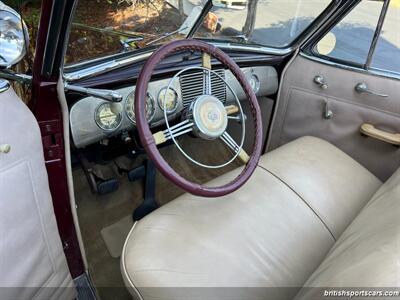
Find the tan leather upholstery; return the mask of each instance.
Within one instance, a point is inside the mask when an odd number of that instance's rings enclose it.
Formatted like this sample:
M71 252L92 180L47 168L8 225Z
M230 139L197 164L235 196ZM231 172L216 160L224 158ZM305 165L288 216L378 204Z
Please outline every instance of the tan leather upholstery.
M323 63L307 58L300 54L288 66L281 81L279 96L277 100L275 113L271 128L268 150L274 149L300 137L310 135L318 137L330 142L359 162L374 174L382 181L386 181L400 166L400 148L373 138L367 138L360 134L360 128L363 123L369 123L389 132L400 132L400 112L399 97L400 81L394 78L375 76L367 72L360 72ZM389 97L383 98L355 92L355 86L360 83L365 83L371 90L384 92ZM315 84L314 79L318 75L323 76L329 87L323 90L319 85ZM328 109L333 112L333 117L329 119L324 118L325 107L328 102Z
M259 165L266 169L279 178L298 194L313 210L321 219L333 235L337 239L372 196L382 183L363 167L344 153L327 142L313 137L304 137L296 142L287 144L265 155L260 161Z
M357 287L400 287L400 170L398 170L378 191L371 200L346 230L334 246L327 257L305 284L305 288L299 293L297 299L326 299L320 289L310 289L309 287Z
M129 236L122 256L126 281L133 284L146 299L164 298L166 290L146 289L142 287L261 287L270 286L301 287L310 274L318 265L335 241L325 227L310 209L292 191L273 176L261 169L257 169L250 183L231 196L215 199L206 199L185 195L166 205L136 224ZM227 180L229 176L238 175L236 171L217 180L214 184ZM252 297L246 293L246 300ZM297 255L292 255L295 247Z
M328 143L315 138L306 137L293 142L285 147L263 157L254 175L242 189L228 196L216 199L206 199L192 196L187 194L160 208L136 224L129 234L122 255L121 264L124 280L135 299L285 299L293 297L321 262L335 241L330 231L339 235L366 201L378 188L380 183L376 178L346 155ZM238 169L209 184L217 185L238 174ZM296 158L308 162L304 165L296 162ZM339 180L333 175L336 171L341 176ZM317 151L323 151L323 155L315 157ZM320 172L319 177L309 172ZM334 196L345 198L337 200ZM333 213L340 216L332 217Z
M76 298L76 291L67 264L55 219L44 159L40 130L36 120L31 112L11 89L0 94L0 144L11 144L11 150L8 154L0 153L0 295L0 299L5 300L24 299L51 299L70 300Z

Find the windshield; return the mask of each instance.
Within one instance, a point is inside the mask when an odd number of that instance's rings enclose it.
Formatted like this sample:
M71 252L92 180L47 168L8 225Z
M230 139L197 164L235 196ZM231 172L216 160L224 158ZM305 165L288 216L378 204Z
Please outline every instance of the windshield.
M202 11L206 6L207 0L79 0L72 23L65 64L70 65L123 52L131 52L148 47L187 37L191 29L199 18ZM234 1L220 0L214 0L209 2L213 4L210 10L195 33L193 37L217 41L224 41L265 46L278 48L285 47L298 37L328 6L333 1L329 0L238 0Z
M80 0L77 5L71 27L70 35L64 64L69 65L119 53L133 51L157 44L161 44L172 40L185 38L202 10L205 0L171 0L167 1L161 0Z
M298 37L328 6L333 1L329 0L239 0L235 1L213 0L214 5L205 21L205 25L211 22L217 23L212 30L205 28L210 26L203 26L196 32L195 37L246 43L278 48L286 47Z

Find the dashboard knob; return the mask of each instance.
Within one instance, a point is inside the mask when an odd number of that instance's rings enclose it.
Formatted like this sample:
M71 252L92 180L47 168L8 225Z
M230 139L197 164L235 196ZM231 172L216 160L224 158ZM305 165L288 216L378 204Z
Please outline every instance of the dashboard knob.
M126 144L128 144L132 142L132 139L128 132L124 131L126 132L123 132L121 136L121 140Z
M8 144L3 144L1 145L0 146L0 153L2 153L6 154L10 152L11 150L11 146Z

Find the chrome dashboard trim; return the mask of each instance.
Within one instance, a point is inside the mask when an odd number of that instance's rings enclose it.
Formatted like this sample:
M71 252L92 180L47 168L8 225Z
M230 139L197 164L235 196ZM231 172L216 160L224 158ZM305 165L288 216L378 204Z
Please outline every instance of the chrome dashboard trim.
M119 89L118 91L123 97L121 104L123 108L121 125L117 129L110 131L104 131L98 127L93 117L90 117L97 107L108 101L93 97L87 97L76 102L70 109L70 125L72 138L76 147L81 148L112 136L115 136L122 132L135 129L135 125L128 117L126 113L126 104L127 98L134 90L136 86ZM155 81L149 83L149 92L154 99L155 96L155 92L167 85L169 79L165 79L163 80ZM155 102L155 111L151 127L157 126L163 123L163 112ZM174 84L174 90L178 93L179 98L181 98L179 83ZM178 113L172 113L168 116L172 119L176 117ZM180 112L183 108L180 103L176 112Z
M82 69L75 71L68 72L65 68L63 76L65 81L70 82L74 82L83 79L92 77L103 74L109 71L135 63L141 61L145 60L150 57L153 53L153 51L123 58L119 59L115 59L108 61L100 63L100 64L85 68L83 66L89 62L94 62L97 60L88 61L68 66L69 68L73 68L77 67L82 66ZM293 50L292 48L280 49L264 47L250 46L239 45L228 43L223 43L213 42L209 43L223 50L231 50L244 51L261 54L267 55L271 55L284 56L290 54ZM110 56L111 59L114 56Z
M125 108L127 97L135 88L134 86L116 90L124 97L121 104L124 108L122 112L122 123L117 130L109 131L100 130L92 116L98 106L107 101L93 97L87 97L80 100L73 104L70 110L70 119L71 135L76 147L81 148L113 136L117 136L122 133L128 131L135 130L135 124L128 119ZM248 78L255 74L261 82L259 90L256 94L259 97L275 94L278 89L278 75L276 69L270 66L263 66L259 67L242 68L242 70ZM241 101L247 98L240 84L230 71L225 70L225 79L233 89L234 93L229 90L226 91L226 104L235 101L234 92ZM172 120L179 116L184 108L182 98L182 94L179 80L174 80L172 87L178 95L178 104L175 112L169 114L168 118ZM166 79L149 82L148 91L155 100L160 90L168 86L170 79ZM149 127L155 127L165 123L163 110L154 102L155 114Z

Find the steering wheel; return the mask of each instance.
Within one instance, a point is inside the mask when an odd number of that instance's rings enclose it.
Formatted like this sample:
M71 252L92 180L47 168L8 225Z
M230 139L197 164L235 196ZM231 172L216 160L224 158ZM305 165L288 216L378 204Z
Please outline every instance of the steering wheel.
M136 84L134 105L137 128L141 142L149 157L154 163L158 170L169 180L187 192L201 197L218 197L226 195L235 191L245 184L256 168L261 154L262 142L262 125L260 108L255 94L245 75L237 64L224 52L214 46L198 40L186 39L165 44L152 54L143 67L140 73ZM203 94L193 100L187 112L182 116L183 121L173 126L169 126L166 103L164 99L164 113L167 129L153 134L150 130L145 111L148 84L157 65L168 55L185 50L190 51L198 51L203 54L202 67L190 67L181 71L172 78L167 89L171 88L171 82L186 70L199 69L203 71ZM193 162L203 167L210 168L216 168L224 166L232 162L237 158L241 159L246 165L238 176L230 182L224 185L216 187L208 187L189 181L177 173L164 159L156 146L172 139L180 151ZM221 139L235 154L231 160L219 166L208 166L194 160L179 146L176 137L190 132L201 138L207 140ZM244 114L238 98L233 90L220 75L211 69L211 57L215 58L231 71L242 87L249 101L254 127L255 137L251 157L242 149L245 135ZM216 76L225 83L235 97L237 106L226 106L216 97L212 95L211 77ZM240 146L226 131L230 114L239 112L242 123L242 137Z

